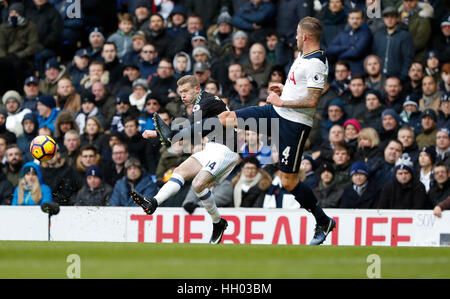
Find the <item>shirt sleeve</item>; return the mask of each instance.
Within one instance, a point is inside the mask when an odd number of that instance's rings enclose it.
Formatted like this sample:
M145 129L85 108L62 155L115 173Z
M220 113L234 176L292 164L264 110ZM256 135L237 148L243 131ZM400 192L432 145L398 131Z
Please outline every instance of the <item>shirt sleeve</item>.
M324 89L326 80L327 80L326 68L323 62L318 59L311 59L309 62L309 66L306 68L307 72L306 76L307 86L308 89L313 89L320 90Z

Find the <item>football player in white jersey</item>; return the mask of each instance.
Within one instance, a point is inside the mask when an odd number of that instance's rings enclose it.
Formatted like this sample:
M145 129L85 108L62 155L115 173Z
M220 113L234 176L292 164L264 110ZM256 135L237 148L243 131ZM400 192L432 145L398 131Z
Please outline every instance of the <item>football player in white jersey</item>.
M224 111L218 117L223 126L239 126L240 122L250 119L256 119L258 124L260 119L265 119L269 121L274 118L279 119L279 127L277 131L267 133L273 136L279 133L279 155L281 178L283 187L294 195L301 206L313 214L317 222L314 237L309 245L318 245L324 242L328 234L333 230L336 225L335 221L324 213L311 189L299 180L299 171L303 149L313 123L313 116L327 80L328 68L328 63L323 50L320 49L320 39L322 32L322 25L318 19L311 17L305 17L299 23L297 29L297 45L301 53L294 62L289 72L285 85L279 84L274 89L270 90L266 106L245 108L235 111ZM280 97L274 91L277 87L282 92Z

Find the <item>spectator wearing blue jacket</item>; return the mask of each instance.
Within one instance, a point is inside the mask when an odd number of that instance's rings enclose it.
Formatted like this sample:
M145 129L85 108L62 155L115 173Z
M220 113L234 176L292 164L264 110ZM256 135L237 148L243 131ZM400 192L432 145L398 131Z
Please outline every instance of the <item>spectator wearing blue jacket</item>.
M52 191L47 185L43 184L42 177L39 165L38 165L33 162L27 162L22 168L19 180L19 184L15 189L11 205L23 205L27 206L40 205L48 202L52 202Z
M256 32L260 30L265 28L274 26L273 22L275 18L276 14L276 8L274 4L269 1L257 0L250 0L250 2L242 6L240 10L235 13L232 18L232 22L233 26L241 30L249 32ZM296 26L296 24L292 26Z
M352 74L364 74L364 60L368 52L370 52L372 39L372 34L368 26L364 22L364 12L358 8L354 8L350 10L348 17L348 25L344 31L340 32L328 47L328 54L339 60L345 60L349 62L350 68Z
M404 24L400 23L400 18L397 10L393 7L386 7L382 13L385 27L375 32L372 45L372 52L380 58L382 62L382 72L385 77L396 76L394 77L399 77L402 82L406 82L408 79L408 74L409 68L414 58L415 53L412 35L409 33L408 29Z
M110 199L110 206L126 206L131 207L136 205L131 197L130 190L135 190L140 193L144 196L150 198L157 194L158 189L156 182L155 177L146 173L139 160L135 158L131 157L125 163L125 176L118 180L115 185L113 193Z
M322 21L323 31L320 44L321 49L327 50L329 46L339 33L344 30L347 23L346 13L344 4L342 0L330 0L322 9L319 14L318 18Z
M300 20L305 17L314 15L314 5L313 0L279 0L277 3L277 15L276 30L279 35L284 38L285 42L291 45L296 45L296 26L293 26L293 24L298 24Z
M54 133L55 130L54 123L60 110L56 109L56 102L52 95L43 95L38 98L37 108L39 128L43 127L47 127Z
M156 96L151 94L148 94L146 98L145 105L143 110L140 114L138 119L140 128L140 133L142 133L146 130L155 130L155 127L153 119L154 113L159 112L161 107L160 99Z

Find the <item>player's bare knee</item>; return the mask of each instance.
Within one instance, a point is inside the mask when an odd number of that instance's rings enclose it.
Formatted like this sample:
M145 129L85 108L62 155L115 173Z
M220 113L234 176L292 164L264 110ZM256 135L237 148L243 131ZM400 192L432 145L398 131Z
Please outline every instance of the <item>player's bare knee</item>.
M192 183L192 187L195 193L200 193L206 188L206 184L200 180L196 178L195 177Z

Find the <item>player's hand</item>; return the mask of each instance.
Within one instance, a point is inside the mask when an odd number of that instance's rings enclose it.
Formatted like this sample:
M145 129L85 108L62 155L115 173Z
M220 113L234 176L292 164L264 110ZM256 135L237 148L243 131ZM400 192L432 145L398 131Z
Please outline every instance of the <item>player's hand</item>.
M147 139L152 138L156 138L158 136L156 131L152 130L145 130L142 134L143 138Z
M283 107L283 101L276 93L272 92L270 92L268 97L267 98L266 103L268 104L272 104L274 106L279 107Z
M276 93L280 95L281 95L282 91L283 91L284 85L281 83L271 83L268 89L269 93L271 91Z
M440 206L436 206L433 211L433 214L438 217L441 217L442 213L442 210Z

